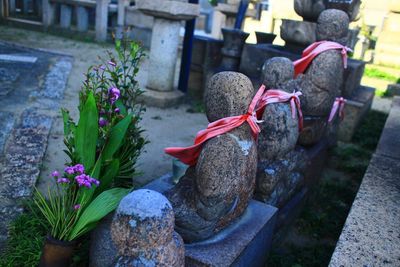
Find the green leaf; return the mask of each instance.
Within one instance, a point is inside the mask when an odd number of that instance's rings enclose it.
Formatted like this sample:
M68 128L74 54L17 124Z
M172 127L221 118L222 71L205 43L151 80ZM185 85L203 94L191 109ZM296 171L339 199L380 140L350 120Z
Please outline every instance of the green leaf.
M111 129L110 134L108 141L105 146L102 154L103 158L103 160L111 160L115 152L119 149L126 134L128 128L132 120L132 115L129 115L119 122Z
M86 101L80 113L80 117L76 131L75 148L82 163L86 169L91 169L95 162L96 152L96 145L98 137L98 113L96 105L95 99L92 92L90 92Z
M87 207L83 212L78 221L75 225L69 237L69 240L73 240L77 238L95 227L96 223L116 208L123 197L129 193L130 189L118 188L115 188L105 191L95 198Z
M71 130L70 127L70 117L68 111L65 109L61 109L63 121L64 127L64 136L68 136Z
M96 193L102 192L103 191L109 187L112 183L114 179L114 177L118 174L120 165L120 161L118 159L114 159L107 168L104 174L104 175L101 176L100 184L98 188L96 189Z
M122 102L121 99L119 99L115 102L115 106L120 109L120 114L124 115L124 116L128 115L127 109L126 108Z

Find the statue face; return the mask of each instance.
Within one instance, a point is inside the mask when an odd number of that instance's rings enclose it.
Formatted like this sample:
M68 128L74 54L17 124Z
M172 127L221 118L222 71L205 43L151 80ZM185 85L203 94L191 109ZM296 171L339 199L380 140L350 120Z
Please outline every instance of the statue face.
M320 15L318 19L316 36L318 41L326 40L331 41L337 42L343 45L346 45L347 41L349 23L349 19L348 15L344 12L340 10L332 9L324 10Z
M294 68L293 64L289 59L282 57L274 57L274 58L267 60L264 64L262 68L262 75L261 79L262 79L264 85L269 89L282 89L284 83L294 78Z
M326 9L325 5L325 1L323 0L295 0L294 3L294 8L296 13L302 17L307 21L316 21L321 12Z

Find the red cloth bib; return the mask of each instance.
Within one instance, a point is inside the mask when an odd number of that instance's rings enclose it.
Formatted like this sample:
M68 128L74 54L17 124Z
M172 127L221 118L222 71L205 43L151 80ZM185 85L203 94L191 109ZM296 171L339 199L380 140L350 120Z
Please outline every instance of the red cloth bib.
M254 138L256 141L261 128L256 124L259 123L256 116L255 110L256 106L259 101L265 90L265 86L262 85L252 100L247 113L243 115L227 117L216 121L209 124L207 128L198 132L195 138L194 145L185 148L179 147L171 147L165 149L165 153L177 158L182 162L188 165L192 166L196 164L202 148L203 144L208 140L219 135L226 133L237 127L241 126L244 122L248 123L251 129Z
M266 91L263 95L256 108L257 118L261 119L265 109L266 105L273 103L282 103L290 101L292 116L294 120L297 112L299 119L299 130L301 131L303 127L303 117L301 109L300 101L299 97L303 93L299 92L288 93L284 91L275 89L271 89Z
M296 78L300 73L304 73L315 57L321 53L330 50L341 50L342 57L344 66L344 68L347 68L347 53L353 50L338 43L329 41L319 41L321 42L316 42L307 47L303 52L302 57L294 62L295 74Z

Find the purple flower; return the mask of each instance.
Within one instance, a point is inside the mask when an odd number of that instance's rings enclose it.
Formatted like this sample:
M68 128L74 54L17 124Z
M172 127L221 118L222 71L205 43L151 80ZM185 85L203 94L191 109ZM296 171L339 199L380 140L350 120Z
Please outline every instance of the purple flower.
M117 66L115 65L117 64L112 61L108 61L108 64L114 67Z
M115 108L114 111L115 113L119 114L120 113L120 109L119 108Z
M113 104L119 99L120 95L120 90L118 88L114 87L110 88L109 87L108 93L111 104Z
M73 167L75 172L81 174L83 174L85 170L83 165L81 164L77 164Z
M96 184L94 185L99 186L100 182L100 181L91 177L90 178L90 183L92 184Z
M80 204L76 204L75 206L74 204L74 210L77 210L81 208L81 205Z
M104 70L106 69L105 66L101 65L99 68L99 69Z
M99 122L99 126L102 127L106 126L108 123L108 122L105 118L101 117L100 116Z
M97 67L93 67L93 69L96 73L98 70L98 68Z
M52 177L59 177L60 175L58 171L53 171L51 174Z
M70 174L74 174L75 172L75 171L74 167L67 167L64 169L65 173Z
M97 186L101 183L97 180L89 176L89 175L82 174L77 176L76 175L75 179L78 184L79 187L84 186L88 188L91 188L92 184L95 184Z
M101 109L99 113L101 115L105 115L106 113L107 112L103 109Z
M71 181L67 178L58 178L57 181L57 183L61 184L62 183L69 184L70 182Z

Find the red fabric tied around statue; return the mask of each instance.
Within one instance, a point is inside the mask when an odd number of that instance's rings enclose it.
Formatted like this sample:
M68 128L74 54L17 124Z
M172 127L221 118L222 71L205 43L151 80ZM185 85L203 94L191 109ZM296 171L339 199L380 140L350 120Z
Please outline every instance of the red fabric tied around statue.
M316 42L307 47L303 52L302 57L294 62L295 73L295 77L301 73L304 73L315 57L321 53L330 50L341 50L343 60L344 68L347 68L347 53L352 51L351 49L338 43L330 41L319 41L321 42Z
M261 119L263 114L265 110L266 105L274 103L282 103L290 101L292 116L294 120L297 112L299 120L299 131L301 131L303 127L303 117L301 109L300 101L299 97L303 93L299 92L288 93L284 91L275 89L270 89L265 92L258 104L256 110L258 120Z
M329 122L331 122L334 118L335 114L339 111L339 118L343 119L344 117L344 107L347 100L342 97L337 97L332 107L328 121Z
M203 144L208 140L219 135L226 133L237 127L241 126L244 122L248 123L251 129L254 138L256 141L261 128L256 124L259 123L256 116L255 109L257 104L261 98L265 90L265 86L262 85L252 100L247 113L243 115L229 117L218 120L213 122L208 125L207 129L198 132L194 141L194 145L185 148L179 147L171 147L165 149L165 153L177 158L182 162L188 165L192 166L196 164L202 148Z

